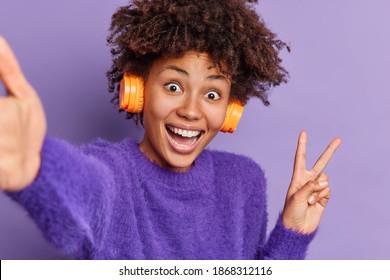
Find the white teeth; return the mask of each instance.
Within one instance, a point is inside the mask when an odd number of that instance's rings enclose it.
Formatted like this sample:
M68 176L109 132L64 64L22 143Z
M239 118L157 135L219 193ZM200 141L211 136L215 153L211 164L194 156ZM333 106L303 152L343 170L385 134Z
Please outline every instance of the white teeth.
M168 126L169 129L176 134L181 135L183 137L189 137L189 138L198 136L200 133L200 131L194 131L181 129L175 128L177 127Z

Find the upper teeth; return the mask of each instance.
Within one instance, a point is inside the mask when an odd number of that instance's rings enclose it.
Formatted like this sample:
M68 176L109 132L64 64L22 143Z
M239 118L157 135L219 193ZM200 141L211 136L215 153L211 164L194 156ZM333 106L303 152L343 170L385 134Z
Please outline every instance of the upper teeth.
M187 130L176 128L177 127L168 126L169 129L176 134L178 134L184 137L195 137L199 135L200 133L200 131L195 131Z

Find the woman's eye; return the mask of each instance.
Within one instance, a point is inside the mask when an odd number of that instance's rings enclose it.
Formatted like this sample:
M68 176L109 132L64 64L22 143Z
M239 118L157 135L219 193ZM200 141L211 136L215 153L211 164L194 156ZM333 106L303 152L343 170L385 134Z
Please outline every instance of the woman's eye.
M216 100L220 99L220 94L218 92L214 91L210 91L205 94L205 95L207 99L212 100Z
M180 92L181 90L179 86L175 83L169 83L165 85L165 88L170 91L173 92Z

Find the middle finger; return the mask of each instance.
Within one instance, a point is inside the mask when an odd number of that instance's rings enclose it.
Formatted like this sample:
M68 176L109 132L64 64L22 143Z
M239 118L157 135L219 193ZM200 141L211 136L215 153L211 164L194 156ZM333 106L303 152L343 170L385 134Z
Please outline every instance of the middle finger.
M323 171L335 152L340 145L341 143L341 138L336 138L332 140L332 141L316 162L313 167L312 170L314 173L315 177L316 177Z

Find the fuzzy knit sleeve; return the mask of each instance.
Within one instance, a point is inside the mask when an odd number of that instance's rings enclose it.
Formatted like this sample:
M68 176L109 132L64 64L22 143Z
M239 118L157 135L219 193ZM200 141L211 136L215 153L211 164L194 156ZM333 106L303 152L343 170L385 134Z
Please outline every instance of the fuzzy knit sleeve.
M305 258L310 243L313 239L315 237L316 231L310 234L302 234L287 228L283 225L282 220L282 215L280 214L274 228L271 232L267 242L262 249L262 254L264 259L292 260L300 260Z
M25 208L47 239L57 247L62 253L71 255L77 258L90 258L94 250L98 249L110 219L110 214L112 210L114 189L110 188L113 184L112 172L101 160L62 140L46 137L41 154L42 160L39 172L34 182L25 189L19 192L10 192L6 194Z

